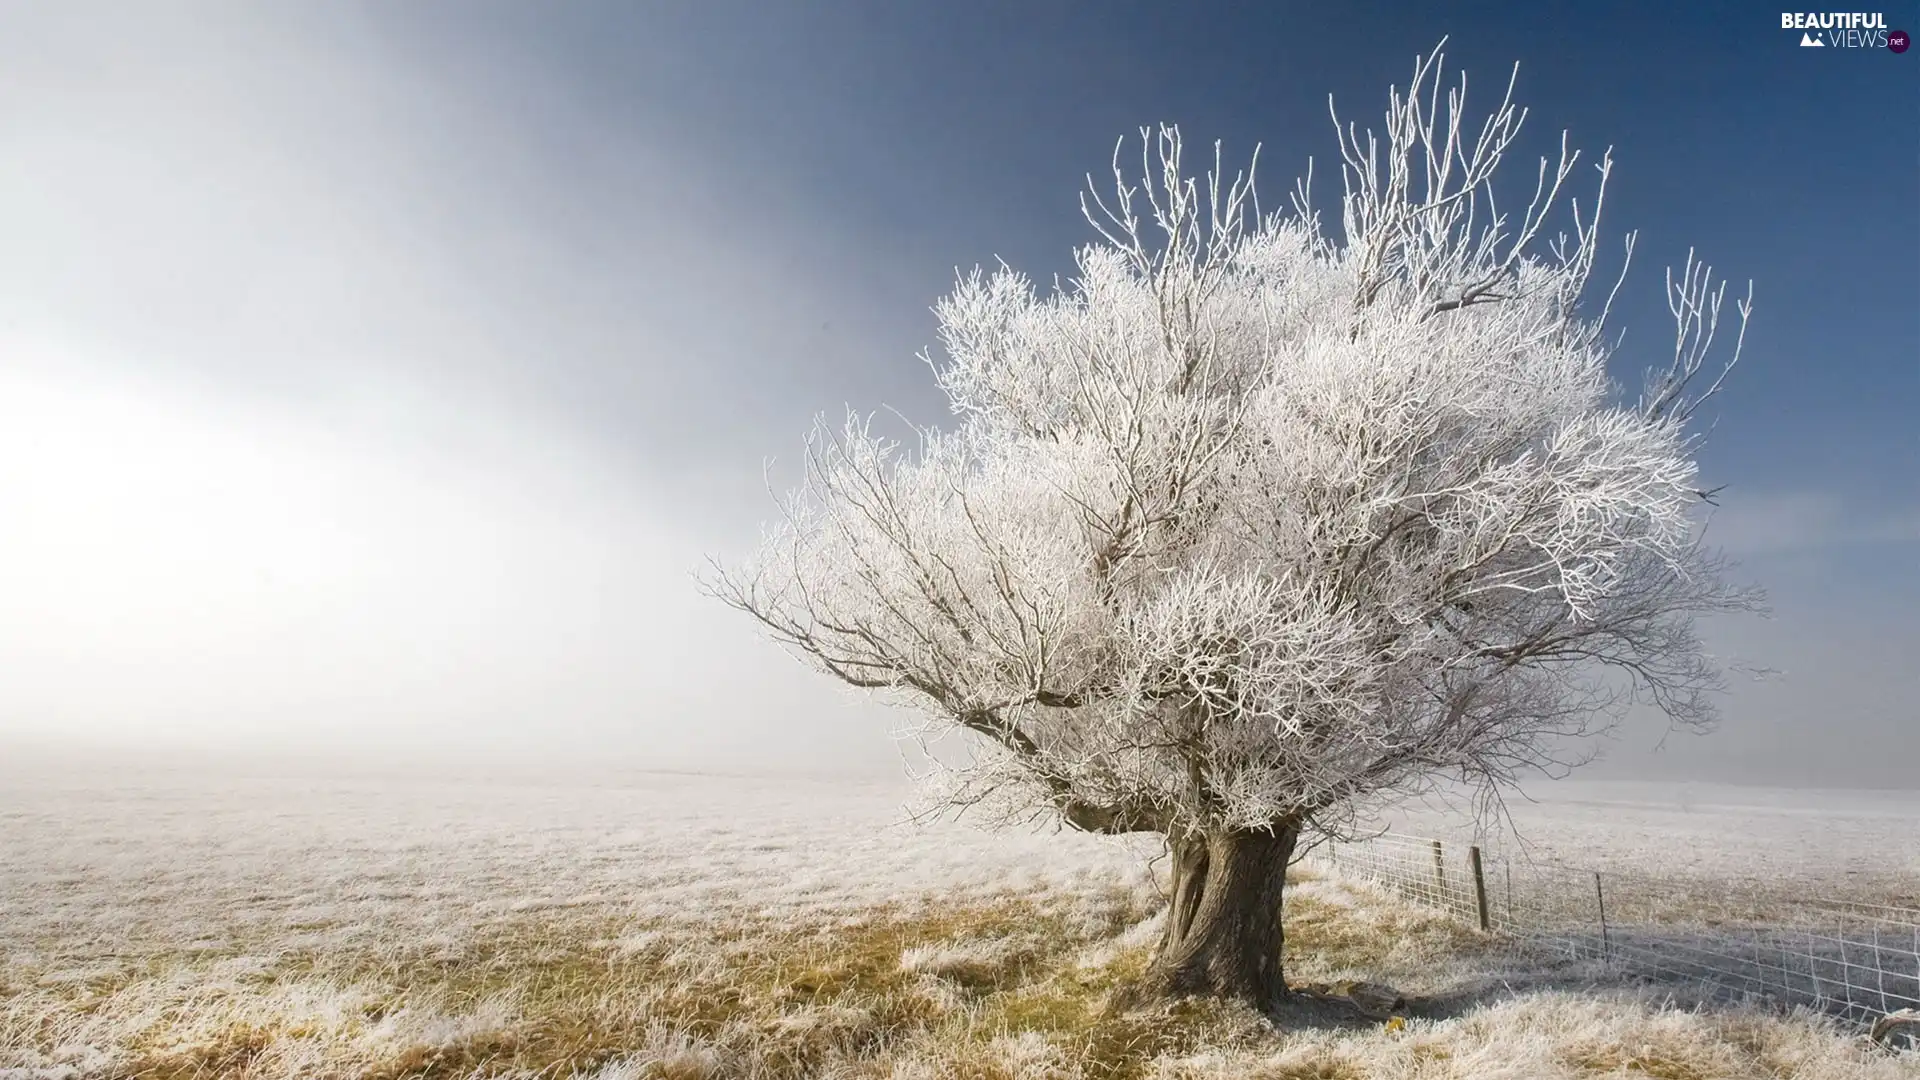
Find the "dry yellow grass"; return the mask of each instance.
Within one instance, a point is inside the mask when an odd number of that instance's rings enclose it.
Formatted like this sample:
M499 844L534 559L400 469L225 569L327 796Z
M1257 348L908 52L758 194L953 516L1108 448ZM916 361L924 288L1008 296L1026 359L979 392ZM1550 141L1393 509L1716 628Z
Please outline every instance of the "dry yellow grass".
M802 921L741 918L721 928L660 920L643 923L574 908L532 909L452 951L438 943L378 950L288 950L271 957L189 952L150 958L140 970L61 980L10 965L0 1035L1 1076L235 1080L274 1077L361 1077L384 1080L490 1077L591 1077L597 1080L838 1077L939 1078L1236 1077L1306 1080L1629 1077L1681 1080L1746 1077L1882 1080L1920 1075L1913 1064L1882 1055L1811 1018L1682 1010L1641 995L1541 990L1494 995L1455 1014L1380 1025L1307 1012L1278 1027L1246 1011L1202 1002L1116 1016L1107 995L1144 965L1155 928L1152 895L1118 889L1106 894L1039 896L939 910L876 908ZM1297 978L1381 978L1416 993L1436 993L1501 955L1469 930L1344 882L1305 876L1293 893L1289 954Z
M1154 942L1159 896L1130 853L1066 836L1029 840L954 832L892 831L823 796L701 811L680 790L661 795L654 820L636 832L629 795L490 792L440 803L416 790L397 811L367 792L299 792L307 811L254 790L249 809L224 820L202 794L183 790L103 807L110 793L9 812L20 858L0 880L0 1080L347 1080L477 1080L482 1077L576 1080L1210 1078L1453 1080L1664 1077L1878 1080L1920 1076L1920 1064L1887 1056L1813 1017L1684 1009L1657 997L1583 984L1581 969L1531 969L1454 920L1403 905L1363 885L1301 872L1289 899L1289 972L1297 980L1374 979L1430 1002L1387 1025L1304 1004L1274 1024L1245 1010L1200 1001L1134 1014L1109 1010L1110 993L1140 972Z

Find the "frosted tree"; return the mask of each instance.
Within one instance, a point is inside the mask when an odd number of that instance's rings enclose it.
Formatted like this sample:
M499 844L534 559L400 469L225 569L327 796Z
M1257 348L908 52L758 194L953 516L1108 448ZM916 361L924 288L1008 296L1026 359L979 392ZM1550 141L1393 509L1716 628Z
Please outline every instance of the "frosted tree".
M1725 290L1694 260L1667 281L1677 341L1636 400L1609 381L1605 322L1620 280L1584 315L1611 155L1601 156L1590 206L1570 197L1569 229L1548 233L1580 158L1561 137L1558 161L1541 159L1531 199L1517 216L1495 204L1493 180L1525 120L1511 93L1477 126L1465 121L1465 79L1441 97L1438 49L1390 99L1384 136L1342 127L1341 240L1325 236L1303 179L1282 211L1262 214L1247 174L1185 177L1178 131L1143 129L1137 180L1114 158L1114 191L1081 200L1102 241L1077 252L1077 276L1044 295L1011 268L965 276L936 308L945 355L926 358L959 419L904 449L857 416L812 434L803 483L753 561L714 572L705 585L822 673L911 705L921 735L965 732L974 753L939 779L952 803L1040 811L1082 831L1164 835L1172 881L1164 934L1141 990L1155 995L1214 994L1265 1004L1283 997L1281 904L1285 869L1303 835L1338 834L1363 801L1451 776L1492 792L1530 768L1551 768L1633 702L1650 703L1682 726L1708 726L1723 672L1694 633L1697 615L1756 607L1701 539L1694 414L1739 356L1708 370Z

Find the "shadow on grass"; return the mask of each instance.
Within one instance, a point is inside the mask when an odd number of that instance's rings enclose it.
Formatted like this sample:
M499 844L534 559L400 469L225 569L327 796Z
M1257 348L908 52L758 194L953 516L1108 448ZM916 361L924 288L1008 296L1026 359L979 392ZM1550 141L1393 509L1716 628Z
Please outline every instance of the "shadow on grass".
M1437 1020L1527 992L1627 989L1656 993L1688 1007L1739 1007L1783 1014L1802 1008L1863 1030L1887 1013L1920 1007L1920 942L1908 927L1888 928L1870 921L1816 930L1761 925L1709 928L1666 925L1614 925L1605 932L1572 930L1517 939L1488 937L1481 956L1490 959L1503 950L1510 958L1510 970L1462 978L1411 1003L1409 1014Z

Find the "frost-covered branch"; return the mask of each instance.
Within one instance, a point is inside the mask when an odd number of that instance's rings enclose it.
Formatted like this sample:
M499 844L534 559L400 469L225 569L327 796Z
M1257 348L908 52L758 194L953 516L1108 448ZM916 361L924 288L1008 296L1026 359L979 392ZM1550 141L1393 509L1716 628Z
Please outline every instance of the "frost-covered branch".
M1683 395L1704 367L1718 329L1725 292L1725 282L1715 284L1709 266L1696 262L1691 247L1678 282L1669 267L1666 283L1669 307L1677 326L1672 360L1664 370L1650 371L1641 408L1652 419L1670 415L1683 424L1701 404L1719 392L1727 375L1738 362L1752 306L1752 285L1749 281L1746 295L1736 302L1739 325L1735 344L1726 364L1716 373L1706 390L1691 399Z
M1591 212L1583 217L1574 200L1572 242L1563 234L1548 245L1555 260L1552 275L1527 274L1531 253L1580 158L1562 133L1557 160L1539 159L1533 195L1516 223L1499 211L1492 180L1522 129L1528 112L1513 105L1516 65L1500 103L1475 132L1466 127L1466 77L1448 91L1443 109L1439 96L1444 57L1438 48L1417 62L1406 93L1393 92L1386 115L1384 144L1372 131L1362 134L1333 116L1344 163L1343 219L1349 251L1355 254L1355 302L1361 309L1375 302L1383 290L1398 284L1424 317L1514 298L1520 288L1551 288L1569 306L1584 292L1596 249L1598 220L1612 166L1610 150L1596 166L1599 178Z

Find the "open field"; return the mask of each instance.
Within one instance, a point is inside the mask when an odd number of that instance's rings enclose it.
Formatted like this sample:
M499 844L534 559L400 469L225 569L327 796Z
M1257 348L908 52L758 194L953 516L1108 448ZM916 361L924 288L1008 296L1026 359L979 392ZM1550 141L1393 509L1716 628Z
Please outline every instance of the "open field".
M617 786L460 785L440 782L115 775L39 770L7 773L0 800L0 1077L733 1077L1173 1077L1364 1078L1781 1077L1879 1080L1920 1075L1920 1065L1879 1054L1818 1018L1671 1006L1664 991L1596 986L1594 968L1527 966L1455 921L1400 904L1369 887L1303 869L1289 907L1289 974L1297 980L1374 979L1425 999L1400 1029L1306 1008L1279 1029L1237 1010L1195 1005L1151 1014L1108 1014L1105 996L1146 961L1160 899L1141 846L1072 835L991 835L960 825L904 824L898 785L654 775Z
M1479 843L1490 856L1566 864L1613 873L1737 883L1748 888L1835 900L1920 907L1920 791L1856 791L1752 787L1718 784L1568 780L1531 785L1528 798L1511 798L1505 803L1511 824L1480 833L1444 803L1401 808L1378 823L1391 829L1462 844Z

